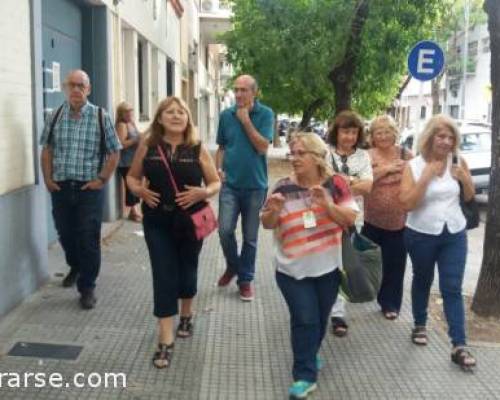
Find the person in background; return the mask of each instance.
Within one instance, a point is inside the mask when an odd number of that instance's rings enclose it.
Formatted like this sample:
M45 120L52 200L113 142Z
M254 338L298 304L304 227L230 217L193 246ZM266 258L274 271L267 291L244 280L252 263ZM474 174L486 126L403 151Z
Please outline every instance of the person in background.
M364 224L361 232L380 246L382 255L383 274L381 287L377 299L378 303L385 318L392 320L397 319L401 307L403 292L403 282L407 257L407 253L404 243L403 234L406 218L406 213L399 200L402 172L407 162L412 156L411 152L398 145L398 129L393 119L386 114L375 118L369 127L371 147L368 151L371 159L373 172L373 183L371 192L365 197L364 208Z
M170 365L174 347L174 337L187 338L193 335L193 303L197 290L197 275L199 256L204 241L197 240L189 213L198 211L206 205L207 199L215 195L220 189L220 182L213 160L208 151L197 138L190 111L184 102L176 97L168 97L160 102L146 136L140 143L133 160L127 179L130 190L142 200L144 233L152 268L154 309L154 315L158 318L159 332L158 348L153 357L153 363L156 368L165 368ZM180 192L175 191L166 163L168 164ZM175 315L179 313L180 302L180 320L175 333L173 328ZM143 184L145 177L149 185Z
M274 114L270 108L260 103L256 98L258 87L255 78L249 75L241 75L234 81L234 89L236 104L221 113L218 125L216 163L220 178L223 183L219 198L219 237L226 263L225 271L218 281L218 287L226 287L236 276L241 300L246 302L253 301L255 294L255 289L253 285L259 224L259 213L265 198L268 186L267 162L266 156L269 145L273 138ZM240 213L241 219L243 242L239 253L235 232Z
M62 287L72 287L76 282L80 297L80 307L86 310L93 309L96 305L95 287L101 264L101 228L104 203L104 187L113 174L117 166L121 147L112 122L107 112L88 101L91 90L90 80L86 72L81 70L74 70L69 72L64 81L65 102L48 117L40 142L43 147L41 157L41 164L44 180L51 197L53 218L70 272L63 280Z
M466 221L460 206L460 185L462 186L465 200L470 200L475 194L473 182L466 161L457 154L460 141L460 133L454 121L445 115L435 115L429 120L419 138L419 155L410 161L403 171L400 194L400 200L404 208L408 213L404 235L405 243L412 262L413 274L411 295L414 326L411 336L412 342L417 345L427 345L428 339L426 328L428 314L427 311L431 286L433 282L435 266L437 264L440 291L443 299L444 312L448 326L448 333L452 343L451 360L466 370L476 365L476 360L466 348L465 315L462 289L467 251ZM457 162L452 161L457 157Z
M333 169L344 177L348 183L351 192L360 210L363 210L363 197L370 193L373 181L371 162L367 151L360 147L364 142L364 124L361 117L356 113L352 111L343 111L338 114L335 119L327 140L330 151L329 157L331 161ZM331 314L332 332L335 336L342 337L346 335L348 331L348 325L345 318L346 314L345 306L347 301L340 295L334 305ZM357 229L360 230L363 223L363 216L361 212L357 217L356 224Z
M264 228L274 230L276 278L277 284L290 310L291 337L293 356L293 383L289 389L289 394L292 399L303 399L316 388L317 375L322 362L317 355L327 328L329 313L337 295L340 279L342 230L352 225L355 221L357 206L351 196L344 178L339 175L332 176L332 172L326 160L328 149L324 142L317 135L309 133L298 133L290 144L293 174L279 180L271 191L261 215Z
M122 146L118 168L118 171L124 182L125 186L125 206L129 208L128 218L133 221L138 222L142 222L142 217L140 211L138 210L139 198L132 193L126 184L126 177L130 168L132 161L140 139L140 135L133 118L133 109L129 103L125 102L121 102L117 107L116 112L116 118L115 125L118 136Z

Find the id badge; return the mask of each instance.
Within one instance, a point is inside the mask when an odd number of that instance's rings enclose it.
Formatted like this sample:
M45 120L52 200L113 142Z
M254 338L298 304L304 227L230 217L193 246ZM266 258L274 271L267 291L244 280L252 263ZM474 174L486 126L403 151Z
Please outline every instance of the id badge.
M316 227L317 223L316 224L316 219L313 211L305 211L302 216L303 220L304 228L306 228L307 229Z

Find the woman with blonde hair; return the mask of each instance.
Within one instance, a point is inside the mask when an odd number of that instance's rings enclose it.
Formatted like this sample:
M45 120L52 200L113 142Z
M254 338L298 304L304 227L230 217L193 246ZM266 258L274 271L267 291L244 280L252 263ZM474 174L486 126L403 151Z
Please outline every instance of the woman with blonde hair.
M387 115L375 117L370 126L370 136L371 148L368 152L371 159L373 174L373 183L371 192L365 197L364 208L364 225L361 232L380 246L382 254L383 275L381 287L377 297L382 312L385 318L392 320L397 319L401 307L403 292L403 283L407 256L403 236L406 214L399 199L400 186L403 170L407 162L412 156L411 152L398 145L398 129L393 119Z
M127 182L131 190L143 200L143 219L144 233L152 268L154 308L154 315L158 318L159 328L159 344L153 359L154 367L164 368L169 366L172 358L174 342L173 321L180 308L180 321L175 335L180 338L190 337L193 333L193 315L192 304L197 291L197 272L199 256L202 246L202 240L197 240L189 214L199 210L206 206L207 199L215 195L220 190L220 181L213 161L207 149L196 137L190 111L184 102L176 97L168 97L159 104L145 139L140 143L127 178ZM148 180L148 187L143 185L143 176ZM179 191L178 193L171 180L174 179Z
M451 360L466 370L476 365L476 360L466 348L465 317L462 289L467 250L466 220L460 206L460 196L461 186L466 202L474 196L474 187L467 164L457 153L460 140L460 134L454 121L445 115L436 115L429 120L419 140L420 155L411 160L405 168L401 184L400 199L408 214L404 235L405 241L412 263L413 272L412 289L412 308L414 323L411 339L416 345L426 345L428 341L426 328L428 303L436 263L439 275L439 285L443 301L444 311L448 326L448 333L452 343Z
M341 264L341 240L342 230L354 223L357 208L344 178L339 175L332 176L332 172L326 160L328 149L324 143L317 135L310 133L298 133L290 144L293 174L278 181L272 190L260 216L265 229L274 229L276 280L290 311L291 337L293 356L293 383L288 391L292 399L303 399L316 388L317 374L321 364L318 354L327 326L329 313L336 298L340 281L339 268Z
M126 184L126 177L130 168L138 144L140 139L140 135L133 117L133 108L128 102L122 102L117 106L116 113L116 117L115 126L117 134L122 146L118 168L119 173L123 179L125 186L125 205L129 210L128 218L136 222L140 222L142 218L141 214L137 207L139 203L139 198L132 193Z

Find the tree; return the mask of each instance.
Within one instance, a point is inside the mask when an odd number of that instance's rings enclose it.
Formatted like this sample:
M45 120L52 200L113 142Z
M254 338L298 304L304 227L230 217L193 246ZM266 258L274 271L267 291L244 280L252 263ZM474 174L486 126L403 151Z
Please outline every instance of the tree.
M489 198L485 231L485 239L483 249L483 259L480 273L471 308L477 315L500 317L500 196L500 165L499 161L500 155L500 8L497 0L485 0L484 8L488 16L488 27L490 34L491 65L492 101L492 153L491 176L489 192Z
M223 36L228 49L228 59L239 73L251 73L258 78L264 99L277 112L302 113L304 126L313 115L320 118L330 117L341 109L352 107L367 116L385 109L397 92L406 67L406 56L412 45L417 41L428 37L442 0L409 1L393 0L234 0L234 29Z

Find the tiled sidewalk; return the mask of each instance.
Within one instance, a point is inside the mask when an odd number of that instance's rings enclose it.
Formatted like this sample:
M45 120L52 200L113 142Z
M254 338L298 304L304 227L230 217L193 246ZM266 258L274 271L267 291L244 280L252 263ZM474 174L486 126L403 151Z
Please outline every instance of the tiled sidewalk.
M1 381L0 399L82 399L263 400L286 399L287 388L291 381L291 353L289 341L288 312L273 277L271 233L262 230L259 243L256 300L250 304L242 303L237 296L236 286L221 290L216 287L215 282L224 269L223 257L215 234L204 245L201 259L195 335L191 339L177 340L172 367L166 371L152 368L151 359L156 343L155 322L152 315L152 300L150 268L140 225L126 222L122 228L106 241L103 248L103 268L98 284L98 305L94 311L79 310L76 290L60 288L60 278L56 278L3 319L0 323L0 374L10 372L60 372L68 381L78 372L89 373L122 372L127 375L127 387L122 389L106 388L6 388L6 378ZM449 344L444 335L431 329L429 346L422 348L414 346L409 339L411 320L407 295L401 317L394 322L384 320L375 304L349 305L350 334L340 340L328 334L321 352L326 364L319 377L318 390L310 397L315 400L350 399L500 399L500 348L488 347L473 348L479 364L475 374L463 373L449 361ZM76 362L5 356L6 352L18 341L82 345L83 350ZM49 252L53 272L66 272L60 248L56 247Z

